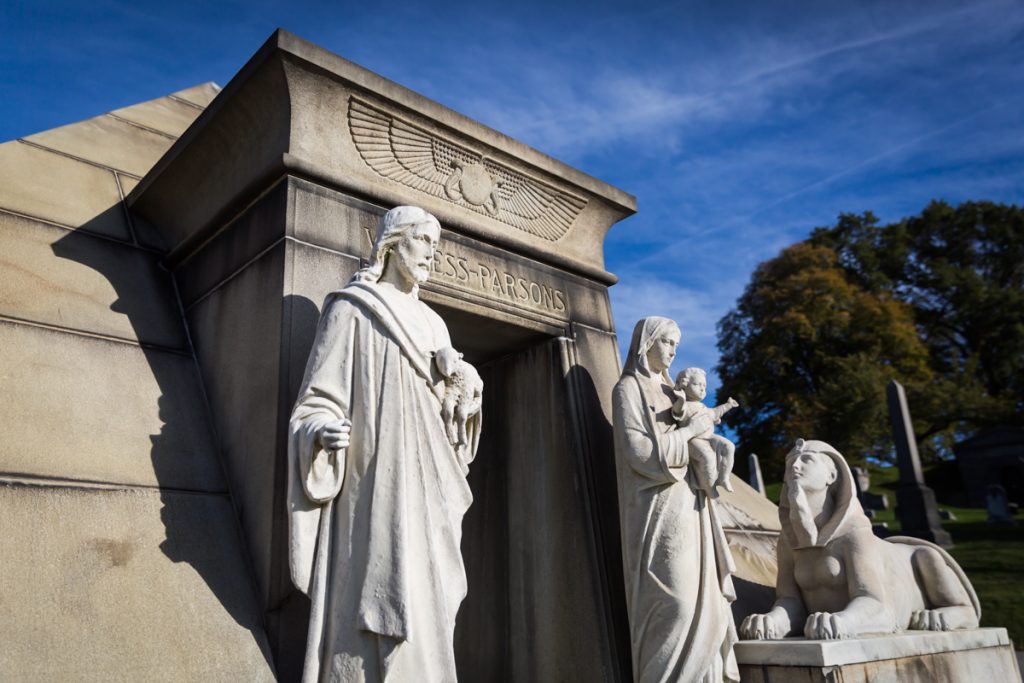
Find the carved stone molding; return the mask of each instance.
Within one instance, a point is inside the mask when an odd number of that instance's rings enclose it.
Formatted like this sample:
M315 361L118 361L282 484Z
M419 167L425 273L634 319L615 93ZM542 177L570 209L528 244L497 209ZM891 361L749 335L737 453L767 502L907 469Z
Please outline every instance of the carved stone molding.
M587 201L506 166L464 146L443 138L387 111L352 97L350 101L348 116L350 131L357 150L368 166L382 176L435 197L443 198L545 240L556 241L568 231Z

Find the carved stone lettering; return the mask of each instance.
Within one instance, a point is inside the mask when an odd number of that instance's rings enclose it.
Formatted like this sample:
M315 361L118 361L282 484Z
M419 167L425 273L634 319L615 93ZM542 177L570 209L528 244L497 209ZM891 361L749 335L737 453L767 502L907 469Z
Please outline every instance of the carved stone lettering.
M460 290L478 294L495 301L538 312L561 319L569 319L569 303L565 290L553 282L543 280L536 275L521 271L497 258L487 258L487 254L477 254L448 239L434 252L432 281L445 284Z
M454 142L373 105L352 97L348 114L350 131L356 147L367 165L382 176L430 195L448 200L545 240L556 241L566 233L586 204L586 200L515 170L461 144Z

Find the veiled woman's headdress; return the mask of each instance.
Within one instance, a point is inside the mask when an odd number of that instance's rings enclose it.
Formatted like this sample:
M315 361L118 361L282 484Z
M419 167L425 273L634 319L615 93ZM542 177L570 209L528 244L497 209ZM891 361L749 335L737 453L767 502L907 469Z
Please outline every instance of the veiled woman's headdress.
M634 329L629 350L625 362L622 374L635 373L640 369L646 374L650 374L650 370L647 360L647 354L657 339L673 330L679 331L678 325L671 319L658 316L649 316L638 321ZM667 369L661 373L667 383L671 383Z

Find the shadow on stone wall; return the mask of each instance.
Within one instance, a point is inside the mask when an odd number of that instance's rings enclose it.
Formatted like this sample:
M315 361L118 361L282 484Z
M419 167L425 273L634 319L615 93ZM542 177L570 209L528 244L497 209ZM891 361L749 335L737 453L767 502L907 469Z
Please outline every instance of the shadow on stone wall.
M152 410L157 411L162 424L159 433L152 435L149 455L162 503L161 518L166 533L159 549L174 563L187 563L202 577L216 600L238 625L250 631L268 666L273 667L253 575L237 519L231 507L208 410L193 355L185 343L177 345L139 344L162 396ZM119 204L52 244L52 250L56 257L71 260L98 271L110 282L118 297L110 307L111 311L127 316L139 340L154 339L170 328L184 341L186 332L170 275L156 264L160 255L89 234L90 226L110 223L112 212L123 212ZM180 513L182 509L198 507L211 517L208 525L200 515ZM183 596L181 603L184 607L201 596ZM184 453L183 444L190 444L202 453ZM224 537L223 529L233 528L234 538ZM159 577L154 577L153 590L160 590ZM153 292L158 292L159 301L152 301ZM219 646L212 642L210 647L213 652ZM186 365L173 359L187 359Z
M267 614L267 626L279 678L282 682L301 681L311 604L309 598L292 585L287 560L288 533L286 516L285 483L287 479L286 458L280 457L274 476L279 483L274 492L276 514L274 537L271 547L277 574L275 581L277 599L273 599ZM306 363L313 345L320 314L318 305L305 296L290 294L282 299L282 316L287 325L288 349L286 372L281 379L286 383L279 408L281 415L278 432L278 452L284 455L287 451L288 420L302 384Z

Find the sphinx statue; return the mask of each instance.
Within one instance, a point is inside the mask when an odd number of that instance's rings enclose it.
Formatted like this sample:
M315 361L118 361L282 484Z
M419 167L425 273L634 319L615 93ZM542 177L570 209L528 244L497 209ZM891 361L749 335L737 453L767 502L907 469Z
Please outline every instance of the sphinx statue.
M843 456L826 442L799 439L787 456L779 511L782 530L778 545L778 578L775 603L769 613L749 615L740 626L741 639L778 639L801 634L810 639L838 639L908 630L944 631L979 627L980 607L975 591L956 561L938 545L910 537L877 538L857 499L852 473Z

